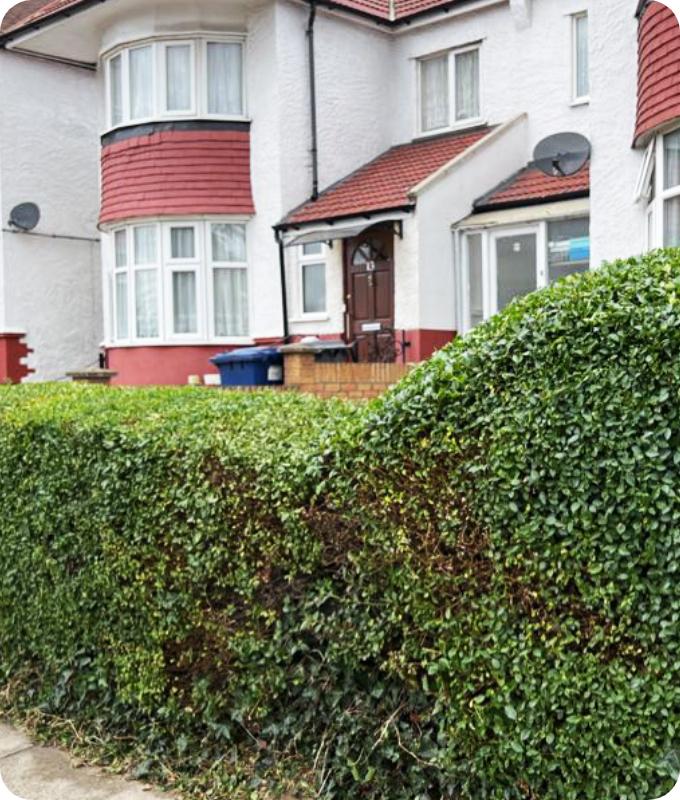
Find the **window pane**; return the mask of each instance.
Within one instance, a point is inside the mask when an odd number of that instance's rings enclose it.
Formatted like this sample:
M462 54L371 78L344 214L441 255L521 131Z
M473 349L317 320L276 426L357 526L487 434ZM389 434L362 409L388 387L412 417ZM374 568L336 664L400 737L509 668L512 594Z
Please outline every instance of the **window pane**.
M664 136L664 188L669 189L680 185L680 130Z
M575 66L575 90L577 98L586 97L589 95L589 56L588 33L588 15L582 15L574 18L575 54L576 63Z
M550 222L548 226L548 260L549 280L552 283L570 274L588 271L590 264L589 218Z
M236 336L246 336L248 332L248 310L247 273L245 269L228 268L214 270L214 299L215 333L219 337Z
M114 126L120 124L123 120L123 96L122 73L122 55L118 55L111 59L109 68L110 90L111 122Z
M456 120L463 120L479 117L480 113L479 90L479 50L456 54Z
M664 247L675 247L680 246L680 196L664 201Z
M190 111L192 106L191 87L191 45L173 45L166 48L166 110L171 111Z
M128 306L128 277L127 273L118 273L115 277L115 295L116 325L116 339L127 339L129 335Z
M471 328L482 322L484 317L483 306L483 270L482 247L482 236L477 234L467 236L468 250L468 280L469 324Z
M155 269L149 270L138 270L135 274L135 304L137 337L142 338L156 338L159 334L158 289L157 273Z
M302 247L302 254L305 256L310 256L321 255L323 251L323 243L311 243L309 244L304 244Z
M129 54L131 118L135 119L148 117L153 115L153 52L151 46L131 50Z
M173 272L173 329L176 334L184 334L197 333L197 307L196 272Z
M303 265L303 309L304 313L321 313L326 311L326 274L325 263Z
M134 228L134 242L135 264L139 265L148 264L155 264L157 261L156 226L142 226Z
M212 258L214 262L231 262L242 263L246 261L246 251L245 228L243 225L226 224L215 224L211 226L212 234Z
M124 229L116 232L114 237L115 241L115 267L124 267L128 265L127 254L127 233Z
M526 234L522 235L499 237L496 242L497 268L497 311L502 310L514 299L525 295L536 290L537 286L536 275L536 263L537 251L535 234Z
M191 259L195 258L195 231L193 227L173 227L171 230L171 259Z
M449 82L448 55L422 61L420 65L421 77L421 101L422 127L423 131L429 131L449 126Z
M207 48L208 82L208 112L212 114L235 115L241 115L243 110L242 93L242 50L240 43L208 43Z

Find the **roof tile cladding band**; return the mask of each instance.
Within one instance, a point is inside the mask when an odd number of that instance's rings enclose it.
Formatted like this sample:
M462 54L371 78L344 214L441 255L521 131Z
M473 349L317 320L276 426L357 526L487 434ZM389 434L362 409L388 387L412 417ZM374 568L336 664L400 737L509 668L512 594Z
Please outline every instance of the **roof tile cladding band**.
M676 119L680 119L680 27L675 13L665 5L659 2L652 2L643 7L641 14L639 32L638 101L635 141L637 145L644 145L648 137L660 127Z
M482 211L535 204L588 196L590 188L590 172L589 164L573 175L561 177L548 176L530 164L474 203L475 211Z
M105 224L127 219L155 216L209 214L235 214L250 215L255 213L250 176L250 136L248 132L232 130L167 130L129 138L102 147L102 202L100 223Z

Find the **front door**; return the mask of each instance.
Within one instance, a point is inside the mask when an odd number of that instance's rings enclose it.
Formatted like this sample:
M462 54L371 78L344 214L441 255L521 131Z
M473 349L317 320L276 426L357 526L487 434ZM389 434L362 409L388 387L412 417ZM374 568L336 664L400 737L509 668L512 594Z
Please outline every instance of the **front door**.
M346 334L350 342L355 342L358 361L366 362L391 362L395 360L394 310L394 270L393 251L394 233L391 225L370 228L360 236L345 242Z

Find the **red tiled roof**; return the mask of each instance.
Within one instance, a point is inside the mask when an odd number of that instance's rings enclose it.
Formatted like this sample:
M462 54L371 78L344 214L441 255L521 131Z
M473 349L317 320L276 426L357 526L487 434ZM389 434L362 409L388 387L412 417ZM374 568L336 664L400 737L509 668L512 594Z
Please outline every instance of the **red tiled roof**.
M506 181L475 202L474 207L476 211L492 210L505 207L535 204L588 195L590 185L589 164L574 175L563 177L549 177L531 164Z
M672 10L660 2L651 2L642 12L639 29L638 60L638 102L635 138L636 144L642 144L644 138L661 126L680 117L680 27L676 16Z
M289 214L283 224L292 224L340 218L415 205L410 193L419 183L490 133L490 127L462 133L458 133L397 146L392 148L322 193L316 201L309 201Z
M404 21L414 16L440 7L445 10L465 0L320 0L320 4L337 7L364 14L384 22ZM4 34L11 32L66 9L84 5L88 0L24 0L8 12L0 27L0 31Z
M102 152L102 200L100 223L109 223L125 219L182 214L254 214L250 174L250 133L239 131L196 131L156 132L104 146Z

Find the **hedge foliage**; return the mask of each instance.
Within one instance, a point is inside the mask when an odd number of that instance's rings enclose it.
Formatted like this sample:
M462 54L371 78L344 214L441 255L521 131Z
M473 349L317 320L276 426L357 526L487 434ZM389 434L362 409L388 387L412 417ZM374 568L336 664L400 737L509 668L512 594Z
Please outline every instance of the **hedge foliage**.
M671 789L680 725L680 594L675 583L680 566L680 251L666 251L604 267L529 296L435 356L384 397L364 408L288 395L240 395L178 390L122 391L43 387L0 390L0 671L17 685L14 703L105 728L110 737L133 734L151 769L186 774L210 772L212 782L198 781L200 797L235 797L237 764L249 754L248 797L263 797L268 776L287 759L312 776L315 797L414 800L498 798L647 800Z

